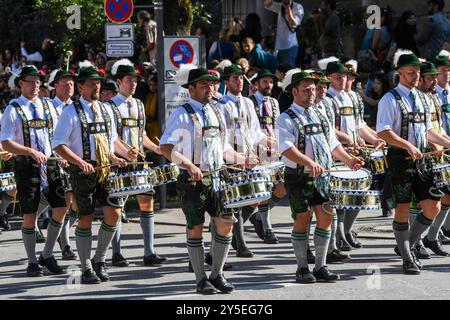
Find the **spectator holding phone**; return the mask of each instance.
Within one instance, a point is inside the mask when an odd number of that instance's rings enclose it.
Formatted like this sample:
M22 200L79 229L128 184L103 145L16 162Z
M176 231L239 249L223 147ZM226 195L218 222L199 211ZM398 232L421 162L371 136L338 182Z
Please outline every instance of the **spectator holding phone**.
M281 63L287 63L292 67L296 66L299 46L296 31L300 24L304 15L304 9L302 5L291 0L284 0L280 3L273 2L273 0L265 0L264 2L265 8L278 14L276 39L275 48L278 52L278 61Z

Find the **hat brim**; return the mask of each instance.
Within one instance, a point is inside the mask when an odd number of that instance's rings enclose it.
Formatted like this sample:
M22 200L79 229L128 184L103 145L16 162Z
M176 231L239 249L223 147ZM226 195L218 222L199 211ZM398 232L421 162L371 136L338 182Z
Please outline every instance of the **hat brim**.
M71 74L66 74L62 76L57 79L53 80L50 84L49 82L49 86L54 87L54 86L60 79L67 78L75 79L75 76Z
M303 78L291 83L291 84L288 85L285 90L287 92L291 92L292 88L298 84L303 81L307 81L308 80L312 81L316 84L320 82L321 81L317 78L311 77L306 77L308 78Z
M229 79L232 75L242 75L246 74L242 71L236 71L228 74L224 74L221 78L221 80L225 80Z
M77 82L89 80L103 80L104 78L103 76L97 75L90 75L92 76L80 77L82 78L78 77L76 80Z
M209 75L203 75L189 82L184 85L181 86L186 89L189 87L189 85L193 85L195 83L203 80L210 81L221 81L218 78L212 75L208 74Z
M143 76L135 72L133 73L119 73L114 76L113 77L114 80L120 79L126 76L134 76L142 79L143 77Z
M15 85L20 87L19 82L20 80L24 80L27 76L36 76L40 78L41 83L45 81L45 76L40 74L26 74L28 75L21 76L16 78L14 82L15 82Z
M421 73L421 76L432 76L441 74L437 71L427 71L429 72Z
M415 63L409 63L399 66L398 66L394 69L397 70L403 67L410 67L408 66L420 67L421 63L419 61L418 63L414 62Z
M253 85L256 81L258 81L263 78L269 77L273 79L274 82L278 82L278 78L274 75L264 75L260 77L258 77L256 78L251 81Z

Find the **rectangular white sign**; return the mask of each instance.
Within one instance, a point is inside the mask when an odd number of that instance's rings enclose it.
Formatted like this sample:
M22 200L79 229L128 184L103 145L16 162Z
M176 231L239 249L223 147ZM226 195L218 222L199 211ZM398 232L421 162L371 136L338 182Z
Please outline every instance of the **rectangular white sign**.
M106 44L106 55L109 57L133 57L134 55L134 46L132 41L108 41Z
M134 41L134 25L130 23L126 23L128 24L105 24L105 39L107 42L110 41Z

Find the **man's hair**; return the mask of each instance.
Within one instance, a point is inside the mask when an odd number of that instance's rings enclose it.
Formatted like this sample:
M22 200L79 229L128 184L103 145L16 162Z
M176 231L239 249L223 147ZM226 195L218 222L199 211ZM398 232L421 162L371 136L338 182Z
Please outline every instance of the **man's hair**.
M291 68L292 67L288 64L278 64L276 68L276 70L277 70L283 73L287 73Z
M333 12L336 8L337 4L336 5L336 0L324 0L324 4L330 6L330 7Z
M248 44L253 43L253 44L255 43L253 39L254 38L248 37L247 37L243 39L242 42L244 44Z
M139 11L137 16L139 19L143 19L146 23L147 22L151 20L151 16L149 12L145 10L141 10L143 11Z
M443 0L429 0L428 3L429 4L434 4L438 6L438 10L441 11L444 9L445 5L445 1Z

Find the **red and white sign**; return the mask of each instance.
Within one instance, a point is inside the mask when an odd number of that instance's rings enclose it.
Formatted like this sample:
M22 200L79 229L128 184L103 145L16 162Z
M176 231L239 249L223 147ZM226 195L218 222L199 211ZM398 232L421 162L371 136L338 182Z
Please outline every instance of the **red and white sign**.
M131 18L134 9L134 5L132 0L105 0L105 13L109 20L115 23L123 23L127 21Z

